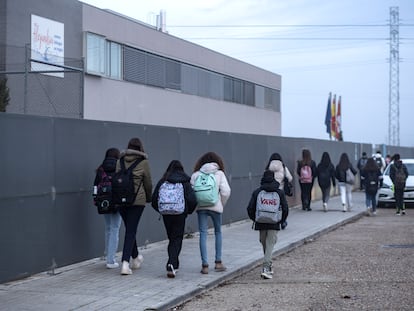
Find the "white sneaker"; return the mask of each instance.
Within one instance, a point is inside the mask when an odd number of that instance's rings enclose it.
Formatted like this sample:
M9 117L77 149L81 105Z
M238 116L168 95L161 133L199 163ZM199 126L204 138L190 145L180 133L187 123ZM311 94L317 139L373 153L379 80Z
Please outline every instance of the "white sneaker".
M269 269L267 268L263 268L261 275L261 278L266 279L272 279L273 276L272 275Z
M108 269L112 269L120 267L118 266L120 265L116 262L112 263L107 263L106 266Z
M139 269L141 265L144 260L142 255L140 253L137 257L132 259L131 262L131 268L134 269Z
M323 203L323 208L324 212L327 212L327 203Z
M124 261L122 262L121 275L130 275L132 274L132 270L130 269L129 264L127 261Z
M342 204L343 208L343 212L347 212L346 204Z

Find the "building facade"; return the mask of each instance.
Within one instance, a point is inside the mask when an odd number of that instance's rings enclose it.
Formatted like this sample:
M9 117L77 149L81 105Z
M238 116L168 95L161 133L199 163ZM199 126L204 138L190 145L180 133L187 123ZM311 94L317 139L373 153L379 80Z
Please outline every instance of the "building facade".
M280 106L281 76L173 36L159 30L155 27L108 10L103 10L76 0L44 0L36 1L14 0L0 0L0 77L7 77L11 100L6 112L66 117L211 130L217 131L271 135L281 135L281 111Z

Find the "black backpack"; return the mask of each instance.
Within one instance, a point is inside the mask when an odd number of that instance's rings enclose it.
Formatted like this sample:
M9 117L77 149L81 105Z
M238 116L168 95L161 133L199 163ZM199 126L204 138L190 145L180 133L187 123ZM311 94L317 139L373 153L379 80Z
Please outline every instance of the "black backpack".
M134 178L133 171L136 166L143 160L141 159L136 160L127 170L125 167L125 163L124 158L120 158L120 163L121 169L113 175L112 180L112 200L114 205L121 206L129 206L133 204L136 198L140 185L136 191L135 190Z
M97 208L99 214L103 214L114 213L118 211L118 208L113 204L112 195L112 174L105 172L101 165L98 170L97 173L98 182L94 190L94 204Z
M365 191L369 194L376 194L379 186L379 178L377 173L375 172L368 172L364 180L365 186Z

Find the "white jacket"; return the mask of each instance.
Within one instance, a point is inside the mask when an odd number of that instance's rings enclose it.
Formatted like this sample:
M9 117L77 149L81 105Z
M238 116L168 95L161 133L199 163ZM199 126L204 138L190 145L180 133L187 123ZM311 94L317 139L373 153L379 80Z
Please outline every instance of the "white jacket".
M220 198L216 204L212 206L204 207L197 206L197 210L211 210L219 213L223 213L223 208L230 196L231 190L226 177L223 171L219 169L218 163L211 162L213 163L205 163L199 170L205 173L214 173L219 192L219 196ZM192 174L190 182L193 187L196 179L201 172L197 171Z
M284 181L285 173L289 182L292 182L293 178L290 172L287 167L288 166L283 167L283 163L279 160L272 160L269 165L269 170L273 171L275 180L280 184L279 189L283 190L284 185Z

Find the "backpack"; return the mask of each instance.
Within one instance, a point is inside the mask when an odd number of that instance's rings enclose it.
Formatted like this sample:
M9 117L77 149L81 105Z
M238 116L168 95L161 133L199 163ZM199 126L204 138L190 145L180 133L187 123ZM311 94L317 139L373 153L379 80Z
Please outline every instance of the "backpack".
M406 179L407 177L402 166L398 168L395 165L395 171L394 184L395 188L399 188L400 189L405 187Z
M358 165L358 169L361 171L363 170L367 162L367 158L361 158L359 161Z
M112 195L112 175L106 173L101 166L98 170L99 177L100 179L94 190L94 204L97 208L99 214L106 214L118 212L118 208L113 204Z
M303 183L311 183L313 178L312 174L312 170L310 166L308 165L303 165L300 170L300 182Z
M210 174L199 171L199 174L196 179L193 187L197 200L198 206L204 207L207 206L212 206L216 204L219 199L219 195L215 176L212 172Z
M139 189L141 184L135 192L134 178L133 173L134 168L143 160L141 159L136 160L127 170L125 167L125 163L124 158L120 158L120 163L121 169L113 175L112 180L112 200L115 205L129 206L133 204L137 195Z
M366 176L364 180L365 186L365 191L369 194L376 194L378 187L379 180L378 176L376 172L369 172Z
M346 183L352 185L354 184L355 180L355 176L349 167L346 171Z
M261 223L276 224L281 221L282 216L282 212L280 204L280 198L279 194L275 191L276 192L266 192L265 190L261 190L258 194L256 202L256 211L255 220L257 223Z
M158 211L163 215L175 215L182 214L185 209L184 188L182 183L171 183L166 181L159 187L158 200Z

